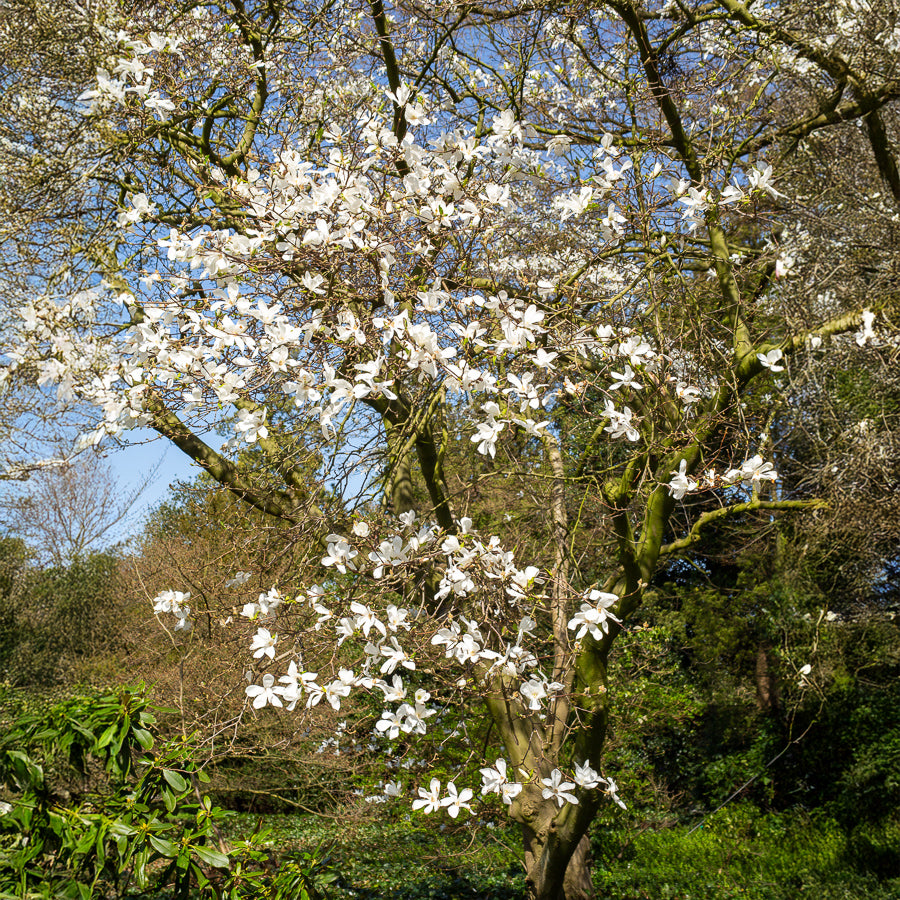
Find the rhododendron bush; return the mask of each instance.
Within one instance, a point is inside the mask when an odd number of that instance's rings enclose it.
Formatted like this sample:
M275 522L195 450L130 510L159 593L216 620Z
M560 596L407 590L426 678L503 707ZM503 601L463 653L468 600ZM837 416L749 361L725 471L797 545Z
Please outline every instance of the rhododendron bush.
M896 351L890 245L900 202L900 181L892 151L898 38L892 19L869 5L619 2L574 4L235 1L102 6L80 29L95 42L90 81L53 109L82 123L68 148L101 254L73 241L67 267L22 303L2 377L30 380L96 412L79 443L85 449L148 427L175 444L239 499L292 527L305 554L295 589L247 593L230 627L246 631L247 705L301 718L328 706L365 732L389 761L414 756L440 722L442 741L463 740L467 719L446 726L448 709L490 717L503 752L469 760L449 781L411 767L387 784L388 801L461 822L489 802L522 826L528 888L534 898L578 897L588 892L585 833L600 809L627 803L604 766L609 652L661 563L702 540L705 526L737 514L763 524L785 508L813 512L819 502L781 478L770 411L799 401L793 378L833 353ZM160 622L191 640L195 615L185 585L173 585L153 602ZM525 537L510 515L479 514L479 498L493 490L525 498L541 513ZM239 595L250 575L236 571L228 587ZM869 247L855 268L863 230ZM839 212L865 203L858 219Z

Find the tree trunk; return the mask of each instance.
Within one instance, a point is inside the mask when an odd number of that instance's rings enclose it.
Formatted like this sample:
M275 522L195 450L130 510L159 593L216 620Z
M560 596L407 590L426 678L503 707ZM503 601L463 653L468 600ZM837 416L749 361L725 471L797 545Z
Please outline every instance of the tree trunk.
M777 680L770 654L770 648L765 645L760 645L757 654L755 672L755 678L757 701L757 705L760 711L767 713L777 712L779 707L779 700Z
M537 834L527 826L523 826L526 876L526 900L589 900L593 895L591 874L590 843L587 833L582 837L569 859L565 860L566 852L558 841L551 840L550 845L541 842Z
M589 900L594 894L591 875L592 869L591 847L589 837L586 833L581 839L572 856L566 869L564 881L564 894L565 900Z

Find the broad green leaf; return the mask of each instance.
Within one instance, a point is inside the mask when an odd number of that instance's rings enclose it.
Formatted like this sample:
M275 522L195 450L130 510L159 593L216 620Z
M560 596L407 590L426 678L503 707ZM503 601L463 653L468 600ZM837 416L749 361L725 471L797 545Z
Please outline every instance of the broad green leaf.
M172 770L164 769L163 774L164 779L171 785L173 789L180 793L185 792L188 788L188 783L180 774Z
M131 836L137 833L133 827L127 823L119 819L112 821L109 828L111 834L118 836Z
M107 727L101 735L97 743L97 748L102 748L108 745L112 740L118 729L118 723L114 723Z
M133 730L134 737L144 750L150 750L153 744L153 738L150 732L145 729L136 726Z
M190 848L199 858L209 865L219 868L228 868L230 864L228 856L219 851L207 846L199 846L195 845Z
M173 858L178 855L179 849L175 843L149 834L148 838L149 842L159 854L167 858Z

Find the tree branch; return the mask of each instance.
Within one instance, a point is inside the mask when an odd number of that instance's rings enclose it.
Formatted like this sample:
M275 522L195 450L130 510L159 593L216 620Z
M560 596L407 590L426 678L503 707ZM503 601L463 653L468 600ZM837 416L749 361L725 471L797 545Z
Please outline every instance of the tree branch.
M819 499L807 500L783 500L767 501L754 499L743 503L736 504L707 512L701 515L694 523L689 533L682 538L669 544L662 546L659 551L659 556L669 555L689 548L699 541L704 528L713 523L733 515L756 510L767 510L780 511L798 509L817 509L826 508L828 504L823 500Z

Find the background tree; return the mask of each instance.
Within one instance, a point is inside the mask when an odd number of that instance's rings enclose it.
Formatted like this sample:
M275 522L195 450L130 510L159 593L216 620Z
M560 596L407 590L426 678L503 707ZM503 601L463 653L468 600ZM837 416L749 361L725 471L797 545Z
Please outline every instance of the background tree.
M93 551L104 549L113 535L120 535L127 530L127 520L140 496L154 477L155 470L148 473L140 485L126 490L107 463L92 453L70 461L60 460L60 464L38 470L22 485L8 485L0 500L0 524L6 532L25 541L33 555L40 560L58 566L63 566Z
M64 685L99 683L116 678L120 669L118 660L127 650L127 630L134 617L123 597L125 585L118 558L108 554L95 553L71 560L64 566L35 567L27 565L19 551L24 546L14 539L5 538L3 544L5 553L4 566L10 568L12 577L4 580L0 601L3 628L0 632L0 667L5 684L43 690Z

